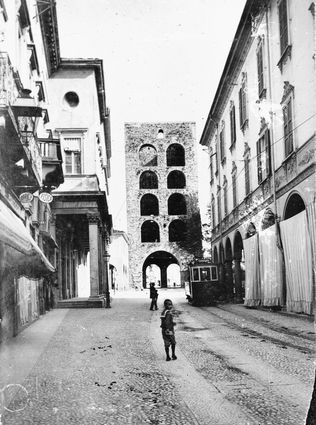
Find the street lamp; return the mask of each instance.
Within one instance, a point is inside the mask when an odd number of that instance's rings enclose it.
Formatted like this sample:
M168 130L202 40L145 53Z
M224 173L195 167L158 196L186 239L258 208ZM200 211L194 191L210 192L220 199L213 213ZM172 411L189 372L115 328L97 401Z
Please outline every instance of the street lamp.
M25 146L29 145L30 140L32 140L36 134L36 130L38 122L38 118L42 116L42 108L38 107L35 102L34 98L30 96L31 90L27 89L22 89L19 95L15 101L11 106L18 124L18 128L19 132L22 137L22 142Z
M106 250L103 255L104 259L105 273L105 295L106 301L105 308L111 308L110 301L109 282L108 267L110 256L110 255Z

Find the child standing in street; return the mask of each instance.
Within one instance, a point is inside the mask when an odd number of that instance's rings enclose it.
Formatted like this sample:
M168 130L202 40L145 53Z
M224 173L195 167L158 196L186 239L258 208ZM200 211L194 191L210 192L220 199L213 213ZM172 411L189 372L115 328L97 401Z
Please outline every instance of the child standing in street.
M155 289L155 285L152 281L152 283L150 283L150 297L151 301L150 310L153 310L155 307L155 310L158 310L157 302L158 296L158 292L156 288Z
M169 353L169 349L171 345L172 352L172 360L176 360L177 358L175 354L175 345L176 345L174 329L175 323L173 320L173 316L172 312L173 304L169 298L164 301L164 309L161 315L161 321L162 335L164 343L166 355L166 362L171 360Z

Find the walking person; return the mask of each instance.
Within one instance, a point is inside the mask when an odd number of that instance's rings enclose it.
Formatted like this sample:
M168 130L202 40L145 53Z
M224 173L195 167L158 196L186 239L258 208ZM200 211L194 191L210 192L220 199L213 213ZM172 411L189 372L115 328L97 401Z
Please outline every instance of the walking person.
M157 302L158 296L158 292L155 286L154 282L153 282L151 283L150 284L150 297L151 301L150 310L154 310L152 309L158 310Z
M172 360L176 360L177 358L175 354L175 347L176 345L174 328L175 324L173 320L173 316L172 312L173 304L169 298L164 301L164 309L161 315L161 322L162 334L166 355L166 362L171 360L169 353L170 346L172 353Z

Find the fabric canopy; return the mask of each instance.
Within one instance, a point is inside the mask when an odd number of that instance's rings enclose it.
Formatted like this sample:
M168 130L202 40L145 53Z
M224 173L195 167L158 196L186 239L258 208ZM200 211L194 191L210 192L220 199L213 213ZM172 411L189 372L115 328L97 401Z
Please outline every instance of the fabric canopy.
M1 263L1 267L9 267L18 269L23 268L24 273L30 276L37 275L40 270L46 272L53 272L56 270L40 249L27 230L22 222L4 203L0 201L0 232L1 256L5 258Z
M245 298L244 305L251 307L254 307L260 305L261 299L260 271L259 264L258 233L253 236L248 238L243 241L245 260Z
M312 314L312 256L311 243L307 221L306 210L280 223L281 235L284 252L287 287L287 308L291 311L304 313L308 314Z
M260 275L262 296L262 305L267 306L281 306L284 304L283 295L283 275L282 270L283 262L282 253L278 246L277 229L275 224L264 230L259 232Z

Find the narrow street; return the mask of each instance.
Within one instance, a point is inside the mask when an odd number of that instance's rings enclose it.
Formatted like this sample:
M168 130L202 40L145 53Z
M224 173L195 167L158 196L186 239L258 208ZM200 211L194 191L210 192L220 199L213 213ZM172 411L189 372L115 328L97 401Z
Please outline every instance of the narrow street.
M304 317L247 309L240 305L225 305L217 307L192 307L186 302L183 291L178 290L159 291L159 311L150 311L147 291L126 295L114 295L111 309L61 309L51 311L7 344L0 347L2 401L1 420L2 425L37 424L87 424L118 425L122 424L253 425L304 425L312 390L315 353L313 323ZM165 296L173 298L176 312L177 361L166 362L160 330L160 313Z

